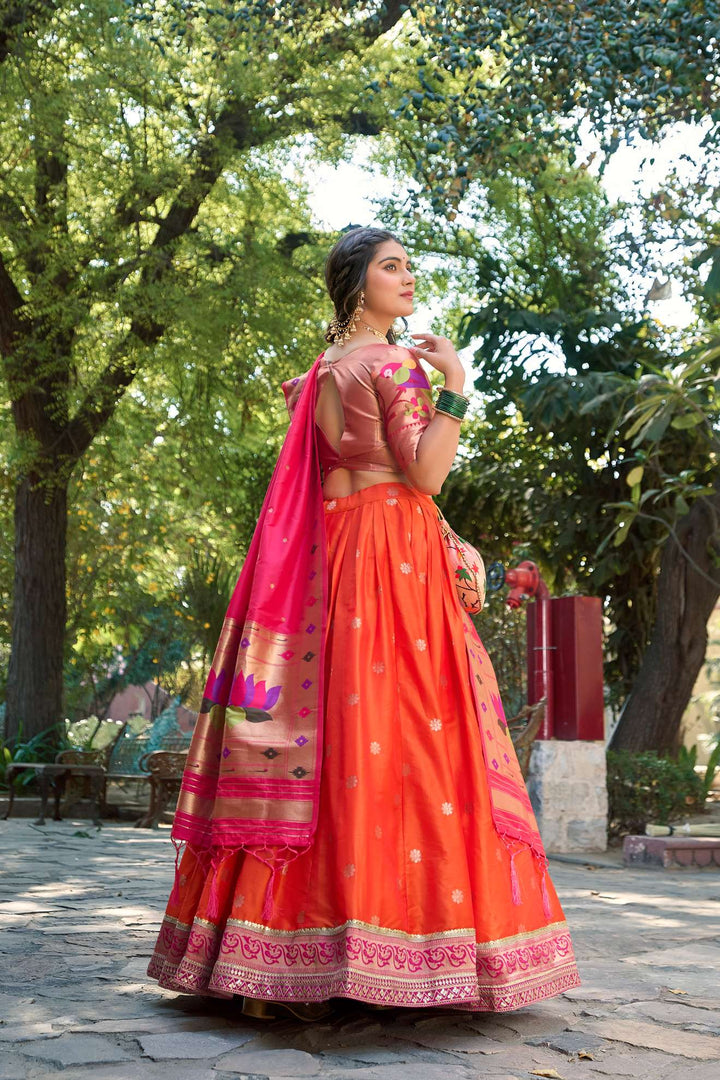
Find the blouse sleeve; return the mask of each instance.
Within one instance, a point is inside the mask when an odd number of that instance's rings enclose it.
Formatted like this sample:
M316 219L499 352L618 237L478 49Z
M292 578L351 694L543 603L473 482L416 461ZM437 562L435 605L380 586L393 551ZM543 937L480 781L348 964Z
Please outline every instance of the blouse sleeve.
M392 346L376 364L373 371L373 379L384 422L386 436L391 452L402 469L416 460L418 443L427 425L434 414L430 386L425 372L409 350L399 346Z

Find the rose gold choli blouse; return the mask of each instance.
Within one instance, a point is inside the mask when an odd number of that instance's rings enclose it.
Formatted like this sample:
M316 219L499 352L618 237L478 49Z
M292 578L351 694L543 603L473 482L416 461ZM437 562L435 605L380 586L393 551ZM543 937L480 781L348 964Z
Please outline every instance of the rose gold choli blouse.
M344 416L344 429L337 451L317 424L320 461L324 479L336 468L374 471L399 472L416 459L418 441L434 412L428 380L419 363L406 347L379 343L360 346L331 363L322 356L318 380L318 397L322 391L325 379L334 377ZM301 393L307 373L282 385L291 418Z

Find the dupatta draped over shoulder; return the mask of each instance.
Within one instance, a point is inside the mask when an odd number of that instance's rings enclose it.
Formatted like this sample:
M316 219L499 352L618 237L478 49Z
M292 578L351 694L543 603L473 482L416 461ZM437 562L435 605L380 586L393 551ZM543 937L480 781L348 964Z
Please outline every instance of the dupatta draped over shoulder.
M171 835L178 855L184 842L217 869L225 858L243 849L271 867L262 917L271 916L274 873L311 846L318 819L323 743L324 661L328 606L328 578L321 464L335 453L314 420L321 375L325 375L322 353L307 373L282 385L291 421L269 485L247 555L231 599L214 656L187 759ZM415 458L418 442L433 412L427 377L408 350L395 346L371 346L374 362L368 366L368 388L379 418L375 429L401 469ZM514 750L498 762L494 747L509 740L501 705L496 716L478 715L495 828L506 843L530 848L545 870L547 862ZM469 679L474 680L468 640Z
M199 852L208 852L215 864L239 848L250 852L272 867L266 906L270 912L274 871L309 847L317 822L322 750L323 663L327 608L327 576L325 534L315 418L319 357L306 377L260 513L247 556L229 604L212 663L186 763L171 835L176 844L186 842Z

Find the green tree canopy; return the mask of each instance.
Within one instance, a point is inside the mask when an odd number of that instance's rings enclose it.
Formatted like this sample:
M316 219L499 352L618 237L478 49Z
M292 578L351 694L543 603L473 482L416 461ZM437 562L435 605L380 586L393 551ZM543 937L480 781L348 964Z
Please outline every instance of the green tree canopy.
M709 480L701 468L683 478L683 458L700 432L670 426L662 460L670 492L657 522L635 517L618 544L616 515L639 451L628 452L626 428L608 429L617 413L614 378L630 380L632 391L676 349L624 295L626 268L649 262L637 238L618 251L618 209L609 208L590 172L572 161L584 125L595 125L605 162L626 137L659 135L676 121L716 122L718 5L644 0L629 14L621 0L564 1L541 12L531 4L361 3L208 3L189 0L102 0L86 9L62 0L14 0L0 14L0 349L10 433L3 435L4 476L0 512L13 518L15 549L8 715L11 734L21 718L41 729L61 719L63 658L80 670L117 639L137 650L146 639L206 649L229 568L243 556L285 422L277 384L314 358L326 312L321 270L329 241L312 222L304 181L290 178L301 150L307 162L351 159L358 137L374 140L377 160L397 181L397 197L381 210L418 254L443 256L442 266L429 260L431 285L457 290L445 303L447 325L480 336L479 381L488 401L450 486L473 492L480 476L486 506L467 500L498 537L537 536L558 586L574 577L607 592L626 644L614 643L624 687L637 668L655 603L652 583L680 492L691 510ZM654 251L694 228L692 259L677 272L695 284L706 323L716 318L717 217L711 204L693 217L670 183L642 210ZM162 635L147 614L153 604L163 611ZM706 149L715 147L717 125L708 125ZM138 616L126 637L128 607Z

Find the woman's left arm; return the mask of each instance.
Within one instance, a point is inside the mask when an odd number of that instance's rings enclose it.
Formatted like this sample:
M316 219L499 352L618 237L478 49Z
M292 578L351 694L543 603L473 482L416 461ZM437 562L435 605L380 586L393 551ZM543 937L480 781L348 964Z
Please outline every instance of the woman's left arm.
M427 348L407 348L390 345L387 356L381 359L374 380L383 412L387 439L394 456L413 486L426 494L435 495L439 493L456 456L459 440L460 424L457 419L436 411L432 404L431 388L417 358L422 356L445 375L445 389L462 394L465 375L457 354L448 339L423 334L422 339Z

